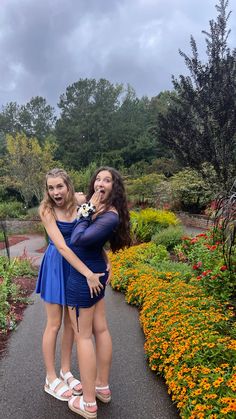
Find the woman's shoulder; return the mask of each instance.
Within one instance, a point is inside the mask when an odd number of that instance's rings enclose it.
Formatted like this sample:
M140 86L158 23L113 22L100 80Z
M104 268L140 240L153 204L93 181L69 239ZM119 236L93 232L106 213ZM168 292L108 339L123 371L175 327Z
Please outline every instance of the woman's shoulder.
M118 212L115 207L110 207L107 212L116 214L117 216L118 214Z
M109 208L108 210L101 214L101 216L103 215L104 217L109 218L113 217L115 218L119 217L118 211L114 208L113 210L113 208Z
M50 220L55 217L53 215L53 214L51 209L42 205L39 208L39 214L42 221Z

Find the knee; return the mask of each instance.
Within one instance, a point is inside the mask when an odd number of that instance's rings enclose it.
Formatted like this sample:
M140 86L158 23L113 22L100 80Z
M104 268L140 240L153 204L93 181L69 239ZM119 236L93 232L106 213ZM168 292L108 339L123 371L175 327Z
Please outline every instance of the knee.
M104 324L99 324L94 326L93 332L95 336L99 336L105 333L109 333L108 327L106 323L102 323Z
M92 329L88 328L90 329L79 328L79 331L77 337L78 335L78 340L91 340L93 336L93 332Z
M46 329L52 333L57 334L59 331L61 326L61 322L57 322L51 323L51 322L47 324Z

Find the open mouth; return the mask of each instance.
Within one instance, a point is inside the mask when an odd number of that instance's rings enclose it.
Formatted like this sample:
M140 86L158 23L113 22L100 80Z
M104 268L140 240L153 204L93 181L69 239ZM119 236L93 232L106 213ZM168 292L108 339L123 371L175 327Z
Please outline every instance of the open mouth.
M99 191L101 194L105 194L105 190L101 188L98 188L97 191Z
M54 201L58 204L60 204L63 200L63 198L61 197L54 197Z

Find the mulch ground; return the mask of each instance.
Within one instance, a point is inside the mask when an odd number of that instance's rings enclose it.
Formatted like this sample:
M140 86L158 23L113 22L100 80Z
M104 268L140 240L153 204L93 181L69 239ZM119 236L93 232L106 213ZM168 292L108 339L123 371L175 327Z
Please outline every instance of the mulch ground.
M44 253L46 250L47 246L43 246L42 248L36 250L37 253Z
M32 303L31 302L29 297L35 289L36 282L36 278L28 277L20 277L13 280L15 284L19 286L19 299L16 300L14 299L8 301L11 307L11 312L15 319L16 324L12 330L10 323L8 329L4 331L0 329L0 358L6 354L7 350L7 344L12 332L17 326L19 322L23 319L24 311L28 304Z
M30 237L19 235L15 236L12 236L8 237L9 246L12 246L22 241L28 240L29 238ZM0 250L5 249L5 242L0 242Z

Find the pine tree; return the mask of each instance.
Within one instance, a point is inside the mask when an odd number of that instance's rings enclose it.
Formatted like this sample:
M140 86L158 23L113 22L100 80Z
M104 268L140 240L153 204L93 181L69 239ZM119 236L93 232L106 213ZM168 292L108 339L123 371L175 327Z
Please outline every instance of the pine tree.
M186 76L180 75L178 79L173 76L173 83L176 94L171 102L167 113L159 117L159 125L160 141L171 150L180 161L183 166L188 166L201 170L203 163L208 162L213 166L221 185L225 188L229 188L232 184L232 179L236 174L236 49L230 50L227 43L230 32L227 28L228 22L231 12L227 13L228 0L220 0L216 7L218 14L216 21L210 20L210 27L209 32L203 31L207 47L206 52L208 60L204 64L199 58L197 46L195 40L192 35L190 42L192 53L191 58L180 50L180 54L184 59L190 75Z

